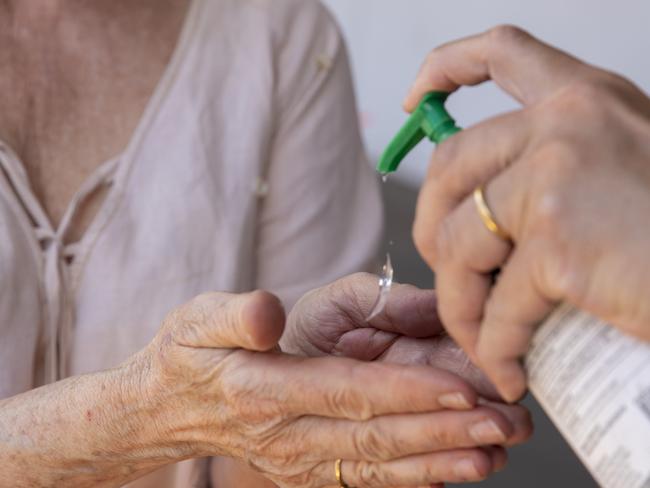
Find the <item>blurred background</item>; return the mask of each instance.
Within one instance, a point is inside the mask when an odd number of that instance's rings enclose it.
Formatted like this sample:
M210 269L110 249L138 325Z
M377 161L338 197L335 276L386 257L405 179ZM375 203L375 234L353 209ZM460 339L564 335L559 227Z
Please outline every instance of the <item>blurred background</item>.
M625 75L646 91L650 89L650 0L621 0L614 2L595 0L546 0L542 3L517 0L457 0L445 3L434 0L323 0L339 20L349 45L357 90L359 108L368 152L374 162L405 120L401 102L426 55L433 47L457 38L480 32L498 24L509 23L523 27L539 37L587 61ZM477 486L485 488L546 488L550 486L588 488L597 486L531 397L525 401L534 413L537 429L532 442L511 452L511 461L506 471ZM430 288L434 277L418 256L409 236L418 186L424 175L432 147L424 142L403 164L400 170L385 186L388 228L386 240L395 241L391 251L398 281ZM517 108L516 104L490 83L479 87L463 89L451 98L447 105L461 126L469 126L491 116Z

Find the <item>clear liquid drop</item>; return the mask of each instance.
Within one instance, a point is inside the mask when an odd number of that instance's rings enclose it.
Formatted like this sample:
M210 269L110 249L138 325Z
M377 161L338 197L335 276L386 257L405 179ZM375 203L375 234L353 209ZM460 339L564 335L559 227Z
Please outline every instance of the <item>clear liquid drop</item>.
M366 320L368 322L375 318L383 312L386 306L393 283L394 271L391 260L390 254L387 254L387 259L382 271L382 274L379 279L379 293L371 311Z
M384 184L387 183L388 179L388 175L387 173L383 173L381 177L382 181Z

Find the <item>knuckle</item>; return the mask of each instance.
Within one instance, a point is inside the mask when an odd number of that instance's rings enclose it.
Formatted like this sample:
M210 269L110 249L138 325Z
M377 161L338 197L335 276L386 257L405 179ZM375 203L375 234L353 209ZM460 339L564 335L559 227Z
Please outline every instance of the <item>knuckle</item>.
M220 382L220 388L224 404L228 406L235 416L245 419L248 413L246 406L245 400L247 396L247 392L248 388L242 386L241 382L232 377L235 375L224 375Z
M572 164L578 161L573 143L569 140L565 138L557 138L543 145L538 151L536 159L541 166L540 169L546 173L552 175L562 168L568 167Z
M632 82L627 78L615 72L602 69L598 69L598 75L601 86L608 91L614 92L625 91L631 89L637 89L633 82Z
M343 386L331 393L326 400L329 404L328 406L331 411L339 413L346 418L358 421L366 421L373 418L373 409L370 400L354 388L350 386Z
M295 488L315 488L321 486L318 478L322 478L317 472L318 465L311 462L304 463L299 456L288 458L276 456L251 456L251 452L247 452L245 458L247 464L249 468L280 485Z
M606 102L619 96L631 93L638 94L640 90L632 81L618 73L604 69L589 67L587 76L585 77L598 97Z
M391 450L388 445L385 434L375 422L370 422L363 425L358 431L354 439L354 447L363 459L370 461L387 461L391 459Z
M630 101L635 100L644 95L634 83L619 74L603 70L591 68L595 73L585 78L583 82L574 87L576 99L576 107L592 132L603 132L610 131L624 120L629 110Z
M568 209L572 192L566 190L572 186L572 182L584 169L584 164L571 143L566 141L558 140L545 145L532 160L532 171L535 175L531 196L528 201L528 209L530 220L536 233L542 233L556 232L566 219L568 214Z
M303 460L304 453L284 455L281 451L271 456L267 455L268 449L258 449L258 451L265 452L263 464L265 469L254 469L259 472L271 472L276 473L289 480L292 486L308 486L310 479L314 477L310 470L306 469ZM282 444L287 444L284 440L275 445L271 446L275 451L283 449ZM263 458L260 455L260 460Z
M530 276L534 288L545 295L547 299L557 301L569 299L573 302L574 298L578 301L584 292L584 284L578 279L580 275L575 272L576 266L572 259L568 259L567 251L568 247L562 236L566 234L561 230L548 232L548 236L531 245L529 253L535 258L530 259ZM555 223L557 230L566 227L564 221L558 218L559 224Z
M544 236L551 237L556 235L562 228L565 217L566 198L560 190L552 186L547 186L539 191L538 197L534 201L530 210L531 214L531 220L530 224L534 226L533 231L537 238Z
M588 78L572 83L563 91L559 97L559 103L566 117L566 113L579 115L585 118L590 117L601 117L604 112L602 109L603 105L602 101L606 93L601 82L596 78Z
M308 472L300 473L286 477L286 482L290 487L295 488L315 488L319 485L314 478L312 473Z
M267 432L272 432L275 427L286 421L289 416L279 411L277 401L271 398L269 393L261 394L259 382L251 378L250 374L244 373L245 365L232 365L232 370L224 370L219 379L219 391L222 403L226 407L225 411L229 412L231 418L250 427L258 426Z
M584 129L586 124L592 129L604 130L611 116L611 103L613 91L608 76L601 74L594 75L590 74L574 81L569 84L546 102L542 102L539 106L542 126L548 133L548 127L552 131L565 130L565 132L575 133Z
M562 192L555 188L546 188L541 191L538 197L532 205L530 213L531 219L526 230L529 235L539 240L548 246L558 241L560 233L563 233L570 224L567 221L566 213L565 196Z
M357 464L355 469L356 473L356 477L358 481L357 486L361 488L382 486L387 484L383 473L379 466L373 463L362 462Z
M516 26L509 24L502 24L494 27L488 31L488 41L493 48L500 49L521 43L524 40L530 38L530 35L524 30Z
M460 446L465 440L466 436L462 433L451 423L444 424L440 424L429 430L428 435L429 439L432 441L433 445L440 449L452 448Z
M576 304L582 304L588 290L588 286L585 273L581 272L584 267L580 256L570 251L565 237L563 236L564 232L560 231L555 235L539 240L531 250L531 255L537 256L530 263L530 278L535 289L548 300L557 302L566 301Z

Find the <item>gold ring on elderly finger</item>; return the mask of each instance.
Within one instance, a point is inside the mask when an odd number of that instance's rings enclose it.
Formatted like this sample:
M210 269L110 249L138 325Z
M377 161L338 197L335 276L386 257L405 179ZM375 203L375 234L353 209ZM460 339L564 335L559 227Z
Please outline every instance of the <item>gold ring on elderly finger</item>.
M512 238L509 233L504 230L498 223L486 200L484 186L480 185L474 192L474 199L479 215L485 226L489 231L504 240L512 243Z
M337 459L335 462L335 475L340 488L351 488L343 481L342 472L342 459Z

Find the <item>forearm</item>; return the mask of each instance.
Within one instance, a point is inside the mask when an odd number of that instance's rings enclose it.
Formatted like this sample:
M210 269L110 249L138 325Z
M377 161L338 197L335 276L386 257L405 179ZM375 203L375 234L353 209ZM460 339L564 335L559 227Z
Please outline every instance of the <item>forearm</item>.
M183 457L179 449L162 442L155 426L159 408L143 383L147 372L141 363L132 361L115 369L95 374L76 377L43 387L0 402L0 485L20 487L55 486L59 487L118 486Z

